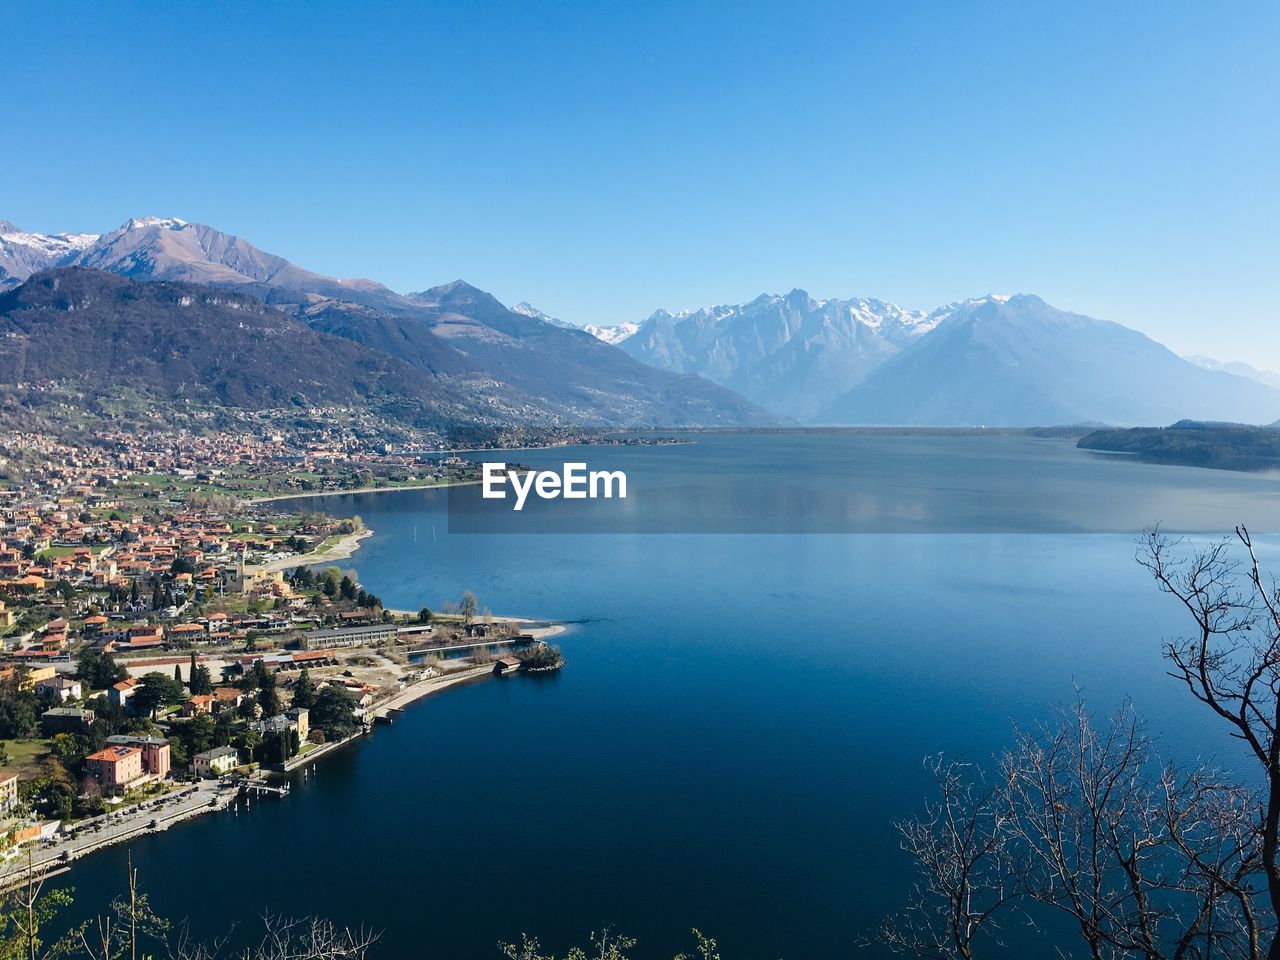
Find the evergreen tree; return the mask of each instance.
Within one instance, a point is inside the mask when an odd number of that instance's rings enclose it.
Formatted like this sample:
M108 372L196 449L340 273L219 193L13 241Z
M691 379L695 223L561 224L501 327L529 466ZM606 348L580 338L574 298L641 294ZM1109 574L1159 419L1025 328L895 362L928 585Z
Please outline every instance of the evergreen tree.
M197 665L193 670L190 683L191 691L193 695L208 695L212 694L214 689L209 668L203 665Z
M128 671L126 667L118 662L112 653L103 653L99 661L98 671L98 680L94 686L100 689L105 689L128 678Z
M319 692L310 717L312 726L322 730L328 740L338 740L350 735L359 729L360 723L354 714L355 702L345 689L330 684Z
M218 715L216 719L213 739L215 746L225 746L230 745L232 737L232 719L230 711L224 709Z
M292 701L292 706L309 709L314 706L316 695L316 688L305 666L300 673L295 685Z
M279 695L276 685L276 678L274 673L268 671L259 689L257 700L262 709L264 717L271 717L281 713L281 707Z

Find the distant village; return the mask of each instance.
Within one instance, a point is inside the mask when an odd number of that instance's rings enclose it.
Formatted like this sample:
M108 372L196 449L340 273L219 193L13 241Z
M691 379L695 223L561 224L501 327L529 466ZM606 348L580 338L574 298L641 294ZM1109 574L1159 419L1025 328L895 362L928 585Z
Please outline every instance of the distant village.
M285 772L393 717L396 709L432 685L481 674L556 667L559 654L515 624L490 617L469 593L442 610L390 611L342 563L368 532L358 517L338 520L313 511L289 512L290 501L267 502L272 496L462 482L475 478L477 465L445 451L392 451L351 438L299 447L276 435L96 435L90 443L14 431L0 437L0 856L14 858L25 844L62 852L63 859L89 848L103 826L133 818L133 828L154 827L165 803L204 801L199 784L268 786L267 774Z

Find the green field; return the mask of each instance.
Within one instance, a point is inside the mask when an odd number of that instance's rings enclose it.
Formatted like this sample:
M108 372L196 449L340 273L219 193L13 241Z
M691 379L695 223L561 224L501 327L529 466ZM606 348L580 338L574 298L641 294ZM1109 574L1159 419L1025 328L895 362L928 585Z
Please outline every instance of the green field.
M49 751L49 741L41 738L31 740L0 740L0 747L8 759L0 767L7 771L16 769L24 779L32 777L38 772L39 765Z

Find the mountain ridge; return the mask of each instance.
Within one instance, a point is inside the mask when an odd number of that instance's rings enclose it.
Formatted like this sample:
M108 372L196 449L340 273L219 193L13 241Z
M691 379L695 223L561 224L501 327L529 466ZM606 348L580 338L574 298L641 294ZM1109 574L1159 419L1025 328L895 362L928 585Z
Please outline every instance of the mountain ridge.
M148 395L161 402L180 400L246 409L275 409L332 406L367 406L388 411L393 420L440 429L476 415L468 400L410 365L315 330L247 294L177 281L142 282L91 268L63 267L42 271L0 295L0 383L16 386L43 382L62 383L101 397L126 391Z
M765 407L804 421L929 328L934 321L928 316L873 298L815 300L804 290L794 289L785 295L762 295L744 304L716 306L678 312L656 311L618 344L627 354L665 369L702 375Z
M990 296L964 302L940 320L935 328L899 353L821 411L816 419L821 423L850 424L1030 426L1098 422L1124 426L1171 422L1183 419L1265 422L1280 414L1280 390L1227 373L1197 368L1146 335L1116 323L1058 310L1034 295L1019 294L1009 297Z
M708 381L667 373L647 366L575 329L566 329L509 310L489 294L461 280L408 295L400 295L374 280L342 280L315 273L257 248L237 236L174 217L137 217L73 249L48 248L35 257L5 260L5 285L13 287L21 274L52 258L58 266L96 269L146 282L184 282L237 290L285 312L318 331L346 339L417 368L430 376L460 378L495 407L522 422L592 428L642 426L727 426L777 424L781 419Z
M1045 425L1088 422L1124 425L1190 418L1271 421L1280 413L1280 378L1244 365L1178 358L1157 342L1121 325L1060 311L1031 295L990 295L952 303L925 313L873 298L815 299L803 290L761 295L746 303L651 314L639 324L575 327L523 302L511 308L463 279L403 295L373 280L333 278L307 270L231 234L175 217L138 217L105 234L31 234L0 220L0 289L10 288L50 266L98 269L146 282L185 282L240 291L280 310L319 333L335 336L403 363L522 421L580 426L752 426L795 421L891 425Z

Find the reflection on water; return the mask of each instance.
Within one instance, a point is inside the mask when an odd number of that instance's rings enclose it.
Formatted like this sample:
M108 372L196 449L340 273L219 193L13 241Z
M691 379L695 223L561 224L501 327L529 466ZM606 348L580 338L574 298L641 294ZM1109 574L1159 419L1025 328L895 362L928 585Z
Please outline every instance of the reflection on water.
M347 565L393 607L437 607L471 589L494 611L577 621L561 640L569 665L554 677L483 682L418 704L358 746L327 759L288 796L231 817L208 817L134 844L135 859L158 906L210 933L269 908L382 928L385 957L493 958L495 941L534 931L558 951L608 922L634 934L651 956L673 956L694 924L718 937L727 959L858 955L854 941L908 893L910 880L890 824L919 806L925 781L921 758L943 750L981 761L1006 742L1010 720L1032 721L1081 690L1102 710L1130 695L1168 750L1233 762L1235 748L1162 671L1159 642L1182 625L1133 560L1132 534L1066 536L1041 530L1137 529L1154 518L1191 529L1276 528L1274 481L1242 475L1103 461L1056 442L1002 437L960 448L947 438L871 438L914 466L900 474L869 448L819 436L713 437L680 447L585 450L579 458L654 480L627 503L636 522L679 530L705 511L721 522L743 508L790 523L801 506L864 522L938 520L942 502L956 510L954 524L1006 533L570 535L458 535L440 490L297 501L294 507L361 515L376 533ZM124 850L111 850L77 866L72 876L82 901L123 887ZM560 463L575 453L559 449L518 454L524 462Z
M711 434L682 446L561 448L489 455L549 470L580 457L593 469L624 470L628 479L627 500L540 500L531 495L520 512L511 510L513 500L485 500L478 485L449 491L449 525L454 532L825 533L870 532L1135 532L1159 519L1187 531L1229 530L1247 507L1257 529L1275 530L1280 519L1280 482L1273 476L1145 464L1134 459L1077 450L1070 441L1015 435L937 436L798 431L771 435Z

